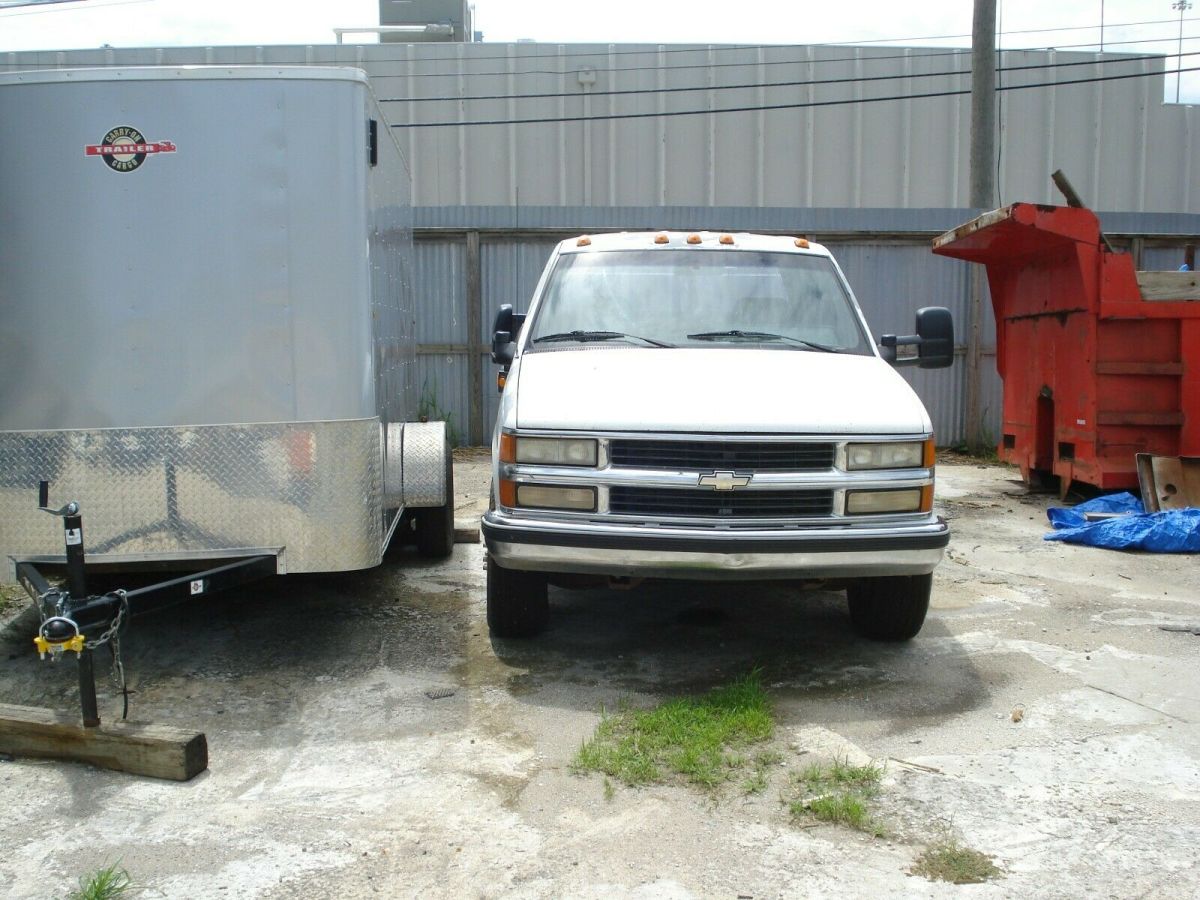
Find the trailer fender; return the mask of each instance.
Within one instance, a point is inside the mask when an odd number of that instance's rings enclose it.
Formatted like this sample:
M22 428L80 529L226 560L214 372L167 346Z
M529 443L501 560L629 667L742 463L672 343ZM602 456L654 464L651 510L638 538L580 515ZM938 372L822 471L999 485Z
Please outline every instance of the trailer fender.
M404 507L411 508L439 507L446 503L446 481L447 459L450 451L445 422L424 422L391 423L387 426L385 438L384 481L384 505L388 508Z

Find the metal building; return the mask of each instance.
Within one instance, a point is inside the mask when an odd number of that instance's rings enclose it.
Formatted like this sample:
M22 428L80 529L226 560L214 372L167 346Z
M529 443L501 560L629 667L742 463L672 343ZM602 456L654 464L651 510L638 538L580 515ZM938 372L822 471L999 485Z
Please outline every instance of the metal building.
M406 152L413 175L421 381L427 413L448 415L461 441L482 441L489 427L496 394L485 344L492 311L502 301L523 308L550 247L562 236L580 231L669 227L778 231L815 235L837 254L876 331L907 331L918 305L947 305L955 310L964 361L948 373L909 373L931 413L942 444L998 433L999 385L993 361L992 317L986 296L972 290L966 264L931 256L929 238L974 216L968 202L970 53L965 50L881 47L484 44L453 43L133 49L0 54L0 69L111 65L264 64L344 64L366 69ZM997 205L1014 200L1056 202L1049 175L1063 168L1116 241L1139 253L1141 268L1178 267L1183 245L1200 235L1200 107L1164 103L1164 57L1154 55L1006 50L1000 54Z

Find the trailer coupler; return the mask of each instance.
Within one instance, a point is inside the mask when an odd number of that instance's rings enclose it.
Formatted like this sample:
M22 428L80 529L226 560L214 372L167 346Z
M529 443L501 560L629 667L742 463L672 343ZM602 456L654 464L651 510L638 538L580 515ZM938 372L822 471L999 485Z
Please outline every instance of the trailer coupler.
M39 483L39 509L63 520L67 578L63 586L53 586L32 561L17 561L16 576L38 609L41 623L33 642L41 658L56 661L69 651L77 654L82 722L87 729L99 726L92 652L107 643L112 653L114 675L124 699L124 719L128 714L128 697L120 651L120 635L131 617L173 606L184 601L277 574L276 556L260 555L238 559L213 568L129 590L116 590L98 596L88 592L82 517L79 503L71 502L59 509L48 508L48 482Z

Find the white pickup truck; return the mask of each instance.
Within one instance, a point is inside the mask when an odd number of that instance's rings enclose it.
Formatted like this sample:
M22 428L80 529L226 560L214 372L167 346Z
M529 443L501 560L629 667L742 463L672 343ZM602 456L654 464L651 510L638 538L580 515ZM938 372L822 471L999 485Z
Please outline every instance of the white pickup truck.
M933 307L918 310L916 336L883 336L878 349L843 273L827 249L801 238L743 234L657 232L598 235L562 241L549 259L525 317L503 305L496 317L492 351L504 384L494 437L492 503L481 524L487 551L487 619L493 636L517 637L537 635L548 624L548 581L578 584L582 575L603 579L786 579L846 587L851 621L859 633L878 640L907 640L918 633L928 610L932 574L949 540L947 524L932 512L935 455L931 421L919 398L891 366L945 367L953 361L953 328L949 310ZM917 348L898 360L898 346Z

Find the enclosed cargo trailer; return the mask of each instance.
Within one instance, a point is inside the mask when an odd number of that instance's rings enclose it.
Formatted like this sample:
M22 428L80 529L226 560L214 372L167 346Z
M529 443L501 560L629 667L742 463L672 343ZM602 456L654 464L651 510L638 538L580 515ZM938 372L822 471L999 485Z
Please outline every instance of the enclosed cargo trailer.
M40 481L55 502L76 501L87 519L88 562L127 566L268 557L279 573L353 570L377 565L398 523L412 523L426 555L446 555L453 542L450 456L443 423L417 423L408 170L360 70L316 67L148 67L13 73L0 80L0 379L0 555L16 562L63 562L63 530L37 508Z

